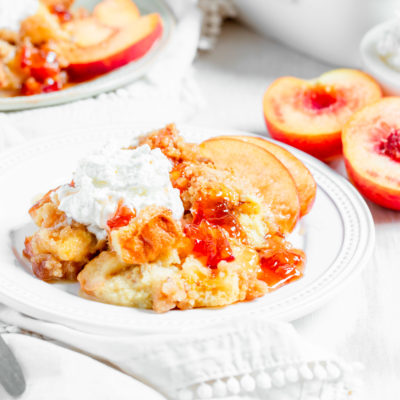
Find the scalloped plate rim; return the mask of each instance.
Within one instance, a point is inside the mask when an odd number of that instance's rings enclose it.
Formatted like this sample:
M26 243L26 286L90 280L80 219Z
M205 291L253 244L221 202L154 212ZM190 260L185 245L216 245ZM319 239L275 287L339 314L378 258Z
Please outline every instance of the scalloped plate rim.
M354 250L352 258L346 265L341 267L340 275L335 277L331 282L325 282L322 288L305 288L297 295L298 299L289 298L284 301L280 301L281 305L264 307L256 301L245 303L246 308L245 312L255 314L269 310L270 317L274 319L293 320L307 314L322 305L348 282L356 277L365 265L372 253L374 241L374 227L372 217L364 200L350 183L321 162L306 154L289 146L265 137L247 132L228 129L210 129L185 125L178 125L182 132L199 132L204 138L230 134L261 136L288 149L301 159L310 168L313 173L324 178L339 191L341 196L347 196L349 202L354 208L354 217L364 228L359 230L358 234L362 241ZM101 331L109 333L116 329L128 332L151 331L157 328L161 330L180 329L185 328L181 317L174 323L173 318L163 318L172 313L188 314L187 322L201 326L205 323L212 323L217 320L234 318L233 312L223 312L234 309L238 305L233 305L222 308L222 313L211 309L198 309L186 311L172 311L161 316L147 310L133 309L94 302L101 305L102 312L93 312L93 308L89 307L84 311L76 309L76 314L53 307L45 302L41 304L29 302L15 294L16 287L7 287L5 276L0 269L0 300L12 307L31 316L65 324L90 331ZM90 125L89 132L87 127L76 128L73 134L69 133L62 136L43 137L9 150L0 155L0 177L16 157L23 157L28 153L32 154L32 150L39 149L44 146L50 148L59 148L63 143L84 141L92 142L99 134L100 127L96 125ZM115 131L116 136L128 137L128 132L133 138L133 131L144 132L153 128L155 124L137 124L133 127L127 124L113 124L109 126L102 125L100 136L105 139L110 129ZM123 312L116 312L117 317L105 319L105 313L109 317L111 312L115 307L123 309ZM126 314L131 317L132 321L125 320L118 315ZM68 307L74 309L75 298ZM345 218L342 209L340 217Z

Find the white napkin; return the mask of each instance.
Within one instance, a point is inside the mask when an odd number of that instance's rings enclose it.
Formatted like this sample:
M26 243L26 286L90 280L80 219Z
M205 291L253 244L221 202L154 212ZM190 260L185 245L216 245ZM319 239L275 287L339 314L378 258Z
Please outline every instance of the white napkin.
M201 39L199 43L199 48L203 50L210 50L214 48L218 37L221 32L223 21L227 18L233 18L237 15L233 0L198 0L198 6L203 12L204 17L203 18L201 34Z
M53 344L49 342L25 335L8 333L2 336L21 364L27 384L26 390L19 400L66 400L77 399L116 400L129 398L134 399L165 400L164 396L145 385L120 372L115 369L84 355ZM12 399L0 385L0 399L5 400L12 400Z
M353 399L356 382L354 378L354 366L347 365L343 361L304 341L294 330L290 324L270 321L259 316L238 320L232 320L228 323L206 326L200 331L171 331L170 333L141 335L129 335L116 333L111 336L83 332L61 325L34 319L5 307L0 307L0 319L6 323L47 337L84 352L99 359L108 361L126 373L146 383L169 399L178 400L213 399L261 399L268 398L276 400L336 400ZM46 359L40 361L40 372L35 368L36 380L40 376L47 377L51 371L51 362L46 365ZM22 357L23 370L29 372L32 368L32 360ZM24 336L13 337L16 346L24 341ZM75 356L77 363L81 355L71 351L68 357L72 360ZM61 388L66 385L65 377L61 375L58 380ZM40 400L54 399L49 394L43 393ZM28 384L34 385L28 372L27 377ZM126 396L120 398L128 398L128 386ZM96 399L109 398L100 396ZM34 397L23 397L27 400Z

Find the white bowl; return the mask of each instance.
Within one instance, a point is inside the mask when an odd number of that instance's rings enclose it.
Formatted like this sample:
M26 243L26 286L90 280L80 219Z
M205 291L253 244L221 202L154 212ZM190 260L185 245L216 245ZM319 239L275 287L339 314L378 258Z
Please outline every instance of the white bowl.
M400 96L400 72L395 70L382 59L377 50L377 43L384 33L390 26L398 21L394 20L390 20L376 26L367 32L362 39L360 46L360 52L364 68L382 87L384 94L391 95Z
M368 29L377 24L390 18L399 6L399 0L233 0L237 10L239 18L248 25L262 34L276 39L297 50L331 64L350 67L360 67L361 62L358 50L360 40Z

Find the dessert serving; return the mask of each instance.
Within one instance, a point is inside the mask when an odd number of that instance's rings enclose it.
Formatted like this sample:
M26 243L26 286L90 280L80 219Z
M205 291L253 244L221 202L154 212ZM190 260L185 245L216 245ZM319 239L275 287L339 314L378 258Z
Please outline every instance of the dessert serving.
M161 313L173 309L222 306L259 297L302 276L305 262L304 252L291 246L286 237L301 216L309 211L315 198L316 184L305 166L285 149L256 138L234 136L213 138L198 145L186 143L172 124L142 137L137 143L121 148L108 146L82 159L69 183L49 191L28 211L39 229L25 240L24 255L31 261L33 273L43 281L78 280L83 293L93 299L112 304L151 309Z
M132 0L104 0L98 3L91 12L81 8L73 8L74 0L26 0L26 7L14 7L11 1L4 10L0 10L4 18L0 17L0 96L4 97L11 96L30 95L53 92L66 88L76 83L89 80L122 66L145 55L162 34L163 26L160 15L156 13L142 16Z

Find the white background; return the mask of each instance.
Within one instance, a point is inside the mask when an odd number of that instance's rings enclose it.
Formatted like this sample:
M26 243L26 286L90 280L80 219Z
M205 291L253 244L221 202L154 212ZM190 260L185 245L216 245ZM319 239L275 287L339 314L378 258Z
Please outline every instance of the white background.
M369 204L376 224L376 248L372 259L363 273L332 301L318 311L295 322L295 326L303 336L334 351L349 361L360 361L366 366L362 377L366 384L364 400L373 400L400 399L400 212L394 212ZM202 126L241 129L267 135L262 113L262 96L269 83L279 76L290 75L306 78L312 78L333 67L311 59L264 38L233 22L227 22L224 27L216 47L212 52L200 54L195 63L195 77L206 99L206 104L189 123ZM342 174L344 170L340 159L331 166Z

